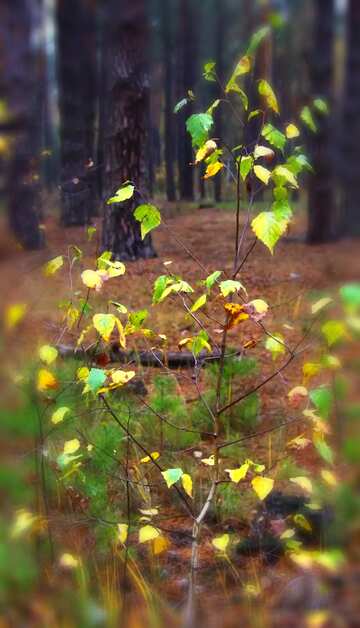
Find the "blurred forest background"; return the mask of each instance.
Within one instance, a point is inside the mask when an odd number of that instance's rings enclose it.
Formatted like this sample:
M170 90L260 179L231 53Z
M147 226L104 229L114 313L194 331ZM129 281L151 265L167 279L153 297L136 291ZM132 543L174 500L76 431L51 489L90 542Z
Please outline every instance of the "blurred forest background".
M131 0L3 0L0 10L1 68L0 91L0 114L1 204L7 208L10 225L18 242L25 248L41 248L46 240L42 224L45 215L56 206L62 226L84 225L105 212L102 244L123 259L153 256L153 247L138 240L138 228L130 213L125 226L103 202L127 179L137 180L146 193L176 203L210 206L230 204L227 176L221 173L214 182L205 182L190 165L193 160L191 140L185 129L185 119L210 99L219 97L219 85L201 80L203 63L214 59L220 80L226 81L252 32L265 25L271 25L271 36L262 43L254 75L272 81L279 97L282 118L291 122L311 97L319 95L328 101L331 115L314 120L318 133L307 132L307 150L316 175L309 177L305 198L299 199L301 207L308 210L307 242L319 243L360 232L360 179L357 172L360 159L360 4L355 0ZM234 123L222 108L217 108L215 135L234 143ZM174 115L174 106L186 98L187 104Z

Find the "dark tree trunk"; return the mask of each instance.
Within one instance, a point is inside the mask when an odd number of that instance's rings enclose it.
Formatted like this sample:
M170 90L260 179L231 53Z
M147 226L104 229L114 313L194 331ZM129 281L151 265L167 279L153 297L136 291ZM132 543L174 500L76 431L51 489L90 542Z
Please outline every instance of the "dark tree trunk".
M106 201L125 181L131 180L138 190L130 201L119 204L105 205L102 240L103 249L112 251L115 257L122 260L131 260L154 257L155 255L150 235L141 240L139 223L133 218L133 210L139 203L143 203L147 195L147 178L146 174L147 156L147 131L149 99L149 81L147 67L147 52L148 22L146 12L146 0L127 0L121 4L116 0L109 0L105 41L106 49L106 120L104 158L104 193Z
M335 198L333 186L333 176L332 167L333 159L331 121L330 116L317 115L318 133L310 137L310 155L314 173L309 179L309 205L307 243L319 243L326 242L332 239L334 235L334 208ZM314 32L313 36L314 48L311 60L312 65L311 78L313 95L317 94L331 103L333 90L333 49L335 20L333 0L316 0L314 8Z
M164 75L164 131L165 153L166 183L166 192L168 201L175 201L176 195L174 173L175 151L175 141L174 124L173 103L174 99L173 86L174 79L173 54L173 47L171 27L171 10L169 0L161 0L161 22L162 44Z
M347 22L348 38L348 48L346 66L345 93L344 98L343 149L343 156L344 166L342 172L343 195L342 226L342 234L347 235L353 235L360 236L360 178L359 173L360 151L360 26L360 4L358 0L349 0Z
M216 54L215 52L216 68L217 74L222 84L224 83L224 51L225 43L224 39L225 17L225 3L223 2L216 2L215 21L215 40ZM215 136L218 138L223 139L223 131L222 108L218 107L215 113ZM216 202L220 202L222 195L222 177L220 172L214 179L214 196Z
M193 90L195 85L195 59L196 49L194 28L195 28L191 7L191 0L180 0L179 13L179 27L177 51L177 74L178 100L185 97L189 90ZM194 196L194 180L193 167L190 165L193 160L193 153L190 135L186 131L185 123L187 118L192 112L192 107L188 106L177 114L177 145L179 188L180 198L184 200L193 200Z
M37 5L27 0L2 0L0 4L0 99L5 102L9 115L2 125L2 131L9 142L9 153L3 162L5 178L5 190L7 195L10 227L21 245L27 249L40 249L44 243L43 233L39 226L40 203L39 186L39 156L40 138L39 119L37 107L39 101L36 59L36 55L31 43L33 11Z
M82 225L87 224L92 213L92 194L91 174L89 178L89 151L93 143L93 137L90 129L93 124L93 95L90 87L95 71L93 55L88 56L92 38L92 29L87 30L91 11L87 0L58 0L57 7L58 47L58 67L60 126L61 182L61 221L66 226Z

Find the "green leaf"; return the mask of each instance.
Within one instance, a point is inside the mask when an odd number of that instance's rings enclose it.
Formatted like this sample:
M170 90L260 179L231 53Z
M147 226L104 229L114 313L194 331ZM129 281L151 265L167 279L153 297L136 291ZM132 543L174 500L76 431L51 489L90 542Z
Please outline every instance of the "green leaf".
M142 240L152 230L157 227L161 224L161 216L159 211L154 205L148 204L144 204L139 206L135 209L134 214L135 219L141 223L141 232Z
M277 220L284 221L290 221L293 213L290 205L287 199L281 199L283 200L278 200L273 203L271 207L271 211L275 214Z
M258 239L262 241L272 254L275 246L281 236L285 233L289 220L278 216L273 211L261 212L256 218L254 218L251 224L253 230Z
M252 36L247 50L247 54L250 55L254 55L259 46L266 37L270 35L271 31L271 28L267 25L266 25L257 30Z
M39 356L42 362L43 362L48 365L49 365L55 361L58 355L58 351L56 348L49 345L43 345L39 350Z
M191 350L194 355L195 356L199 355L201 351L205 349L209 352L211 352L211 347L208 341L209 338L207 333L203 330L201 330L197 336L193 337L192 341Z
M166 275L160 275L155 281L153 290L153 294L152 303L155 304L159 303L161 296L163 293L168 284L172 282L173 280L172 278Z
M250 172L254 162L253 157L250 155L246 156L244 156L240 158L240 174L243 181L245 181L247 177Z
M260 80L258 85L258 89L259 93L264 99L268 108L272 109L275 113L279 114L279 107L277 99L272 87L266 80Z
M135 330L140 330L143 325L145 321L148 317L149 313L147 309L143 309L138 311L130 313L128 318L129 320L129 324L133 326Z
M283 152L286 142L286 136L279 130L270 123L267 123L263 128L261 134L269 143L277 148Z
M303 122L313 133L317 133L317 127L311 111L309 107L305 106L302 110L300 114L300 117Z
M207 113L197 113L199 114L194 114L189 117L186 122L186 126L187 130L191 136L193 145L198 147L202 146L207 139L209 131L213 125L213 120L212 116Z
M120 203L130 199L133 195L135 190L135 186L131 184L128 184L123 186L117 190L114 196L107 200L107 204Z
M159 304L161 302L168 296L172 293L179 293L181 292L190 293L194 292L193 288L185 281L181 280L175 281L177 280L172 280L165 288L158 300Z
M227 87L227 92L234 92L238 94L242 102L245 111L249 110L248 109L249 103L248 98L245 92L239 86L236 82L232 82L234 83L229 83Z
M328 104L325 99L320 98L316 98L315 100L314 98L313 104L314 108L320 113L324 115L328 115L329 113L329 108Z
M244 55L237 64L227 84L225 89L226 93L233 91L237 92L240 89L236 81L242 76L250 72L251 68L251 59L248 55Z
M352 311L356 311L360 306L360 283L350 283L341 287L339 291L342 300L346 307Z
M207 295L205 294L203 294L196 300L192 306L190 311L193 312L195 312L201 308L206 304L207 299Z
M216 282L219 277L221 276L222 272L217 270L212 273L206 278L204 282L206 286L206 288L210 291L213 286Z
M162 476L163 476L168 487L169 489L173 485L182 477L183 473L183 472L181 468L172 468L170 469L166 469L168 470L162 472Z
M322 458L329 464L333 464L334 460L334 454L332 449L325 440L321 439L315 439L314 443L315 447Z
M289 184L297 190L299 186L295 176L289 169L282 165L278 165L274 170L272 174L273 178L278 186L283 182L291 183Z
M241 289L247 294L247 292L245 288L241 283L241 282L233 280L223 280L219 285L220 291L223 297L227 298L226 297L236 292Z
M102 313L98 313L93 316L93 323L94 327L99 334L105 342L109 342L111 334L112 333L116 323L116 317L112 314Z
M90 371L86 381L89 387L92 391L96 393L103 385L106 380L106 374L102 369L92 368Z
M321 327L321 331L325 338L329 347L330 347L345 338L347 334L345 325L343 321L337 320L329 320Z
M210 61L206 63L205 64L203 70L203 76L207 81L214 82L216 81L216 72L215 67L216 69L216 64L214 61Z
M322 418L327 419L329 416L332 408L333 400L333 394L331 390L327 387L321 387L309 391L309 396L313 404L314 404Z
M220 98L213 101L213 102L208 108L206 112L207 114L212 116L213 113L217 108L221 102Z
M65 407L60 407L52 414L51 421L53 424L57 424L63 421L64 418L67 413L70 412L70 408L63 406Z
M174 110L174 114L176 114L187 105L188 101L188 99L187 98L183 98L175 105Z

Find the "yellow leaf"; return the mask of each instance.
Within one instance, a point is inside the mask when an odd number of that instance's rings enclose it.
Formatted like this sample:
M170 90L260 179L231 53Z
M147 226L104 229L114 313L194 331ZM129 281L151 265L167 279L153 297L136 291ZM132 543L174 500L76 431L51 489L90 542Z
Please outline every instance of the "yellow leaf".
M225 553L230 540L230 538L229 534L223 534L222 536L216 537L212 540L212 544L215 548L217 550L222 553Z
M111 377L112 381L116 387L124 385L130 381L136 375L135 371L130 371L116 370L111 373ZM112 386L111 384L110 387Z
M8 331L16 327L21 321L24 317L26 313L27 309L27 304L12 304L6 308L4 317L5 327Z
M226 471L229 475L232 482L237 483L245 478L249 469L249 465L248 463L244 463L241 467L234 469L226 469Z
M23 509L16 512L15 520L11 528L11 538L17 538L28 532L31 532L36 524L39 522L39 517L28 511Z
M217 145L215 141L213 140L209 140L205 142L205 144L196 152L195 164L198 164L210 155L217 149Z
M221 170L224 168L224 164L221 162L217 161L208 165L204 176L203 178L206 179L210 178L214 176Z
M264 97L264 99L268 107L272 109L275 113L279 114L279 107L276 96L270 84L265 80L260 80L258 87L259 94Z
M62 567L70 569L73 569L79 566L79 560L69 553L64 553L60 558L59 562Z
M78 309L73 307L74 306L70 306L67 311L66 315L67 323L68 328L71 329L74 325L78 319L80 315L80 313Z
M308 393L307 389L303 386L296 386L289 391L288 396L289 400L293 406L298 406L300 402L304 399L308 397Z
M93 316L93 323L94 327L99 334L105 342L109 342L112 333L115 326L116 321L116 317L112 314L104 314L98 313Z
M51 421L53 424L57 424L63 421L65 415L71 410L67 407L60 407L52 414Z
M66 455L70 455L75 453L80 448L80 444L79 440L76 438L65 442L64 445L63 453Z
M45 369L40 369L38 373L37 380L37 391L43 392L47 390L56 389L58 386L58 382L54 375L49 371Z
M315 376L320 372L321 368L321 364L308 362L303 364L302 370L304 378L304 379L307 383L311 378Z
M307 438L306 438L302 435L294 438L289 441L286 446L290 448L297 449L303 449L308 446L312 442Z
M49 365L56 360L57 356L58 356L58 352L56 348L49 345L43 345L39 350L39 356L42 361L46 364Z
M305 491L309 493L312 493L313 489L312 483L310 479L304 476L300 476L298 477L290 478L290 481L297 485Z
M128 535L128 524L118 524L118 541L122 544L124 545L126 543Z
M292 139L300 136L300 132L298 128L295 124L291 123L286 127L286 136L288 139Z
M160 534L159 530L154 527L150 525L146 525L139 529L139 543L145 543L153 540L160 536Z
M297 513L293 518L294 521L297 526L303 529L308 532L312 532L312 527L308 520L307 520L305 516L300 513Z
M192 477L188 474L184 473L181 478L182 485L187 495L191 498L193 497L192 491L193 487Z
M148 509L139 509L143 516L151 517L157 515L159 512L160 511L156 508L152 508Z
M260 165L255 165L254 168L254 172L258 179L264 183L267 186L271 177L271 171L270 171L266 168Z
M204 464L208 466L214 466L215 464L215 456L213 455L209 456L211 457L206 458L202 458L201 461Z
M236 326L245 320L250 318L248 313L244 305L241 305L233 303L225 303L224 308L228 315L227 329L230 329Z
M170 545L169 541L166 537L161 535L157 537L153 540L152 547L153 552L154 556L162 554L163 552L167 550Z
M87 380L88 377L90 372L88 368L86 367L80 367L77 371L76 376L77 374L77 378L79 381L83 381Z
M63 265L63 256L58 256L47 262L43 268L43 272L46 277L50 276L56 273Z
M120 320L116 317L116 324L118 329L119 337L119 341L122 348L125 348L126 346L126 341L124 329L122 324Z
M255 160L256 160L263 157L272 157L275 155L274 151L270 148L265 146L257 145L255 148L254 152L254 156Z
M207 299L207 295L205 294L203 294L196 300L192 306L190 311L193 312L195 312L206 304Z
M95 289L98 291L100 290L103 284L103 280L99 272L97 271L90 270L86 270L82 272L81 277L83 283L87 288L91 289Z
M146 456L141 459L140 462L141 463L147 463L152 461L150 460L156 460L160 457L160 453L156 451L155 452L151 452L150 456Z
M324 628L327 624L329 620L330 616L328 610L320 610L316 611L312 611L307 614L305 620L305 628Z
M249 302L249 305L253 306L258 314L265 315L267 312L269 308L268 304L263 300L261 299L256 299Z
M321 472L321 476L326 483L330 486L335 487L338 485L338 481L336 475L331 471L327 469L322 469Z
M319 300L313 304L312 304L311 308L311 312L312 314L316 314L333 301L330 297L324 297Z
M256 476L251 482L253 489L259 498L260 500L264 500L267 496L272 490L274 485L274 481L273 479L261 476Z

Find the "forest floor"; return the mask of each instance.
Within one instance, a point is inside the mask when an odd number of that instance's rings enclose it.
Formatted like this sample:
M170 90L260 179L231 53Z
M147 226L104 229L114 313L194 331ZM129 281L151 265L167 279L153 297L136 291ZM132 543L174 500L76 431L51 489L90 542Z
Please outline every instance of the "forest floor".
M356 592L360 579L360 569L355 565L343 574L338 588L331 586L328 595L323 593L323 583L316 574L296 570L283 559L275 566L264 565L255 557L245 566L240 562L232 568L236 572L245 570L249 584L245 595L239 594L231 568L227 575L222 568L214 567L214 554L206 530L202 542L200 592L206 599L206 625L212 628L238 625L239 612L244 618L243 624L257 627L306 626L313 628L332 626L359 626L360 608ZM215 209L201 209L177 215L167 207L166 227L162 225L153 235L158 258L128 263L125 276L116 281L116 295L107 284L100 299L112 298L131 309L150 308L149 326L167 335L170 348L177 350L179 340L189 334L189 323L183 312L172 306L159 309L151 307L152 286L156 277L171 271L192 284L218 269L231 272L232 268L234 217L232 213ZM263 298L271 306L267 323L272 331L282 331L286 324L286 339L290 344L298 339L296 328L309 304L309 293L315 299L324 294L333 293L343 284L360 278L360 259L358 241L351 240L310 247L303 242L305 219L300 217L288 235L277 247L275 257L258 243L239 277L247 289L250 299ZM82 268L93 268L98 245L97 233L89 243L85 228L62 229L52 216L45 221L47 249L30 253L16 249L4 228L0 237L0 262L2 286L0 309L15 303L28 303L27 314L14 335L4 339L2 373L16 370L33 354L34 348L45 341L54 342L58 333L59 320L58 301L68 297L69 277L64 271L46 279L41 272L43 264L57 255L66 254L69 246L76 245L83 251ZM190 548L179 543L169 554L168 564L162 567L169 573L163 588L167 600L176 607L183 595ZM284 390L301 383L301 364L294 361L284 375L262 391L262 417L274 416L279 410L279 404L286 404ZM312 466L315 474L319 463L308 454L298 451L297 463ZM256 351L265 375L273 368L266 358L263 348ZM230 335L231 345L239 344L238 331L232 330ZM140 626L141 618L135 608L131 626ZM210 330L215 339L220 338L215 323ZM196 259L189 256L180 241L195 254ZM150 385L151 374L144 374L145 383ZM244 253L252 240L251 235L244 244ZM267 456L268 443L264 444L263 451ZM331 617L325 613L327 607L331 608ZM184 386L183 395L191 394ZM64 341L71 343L72 339L69 335ZM75 278L75 289L81 283ZM259 590L263 597L259 604ZM305 609L308 615L300 617Z

